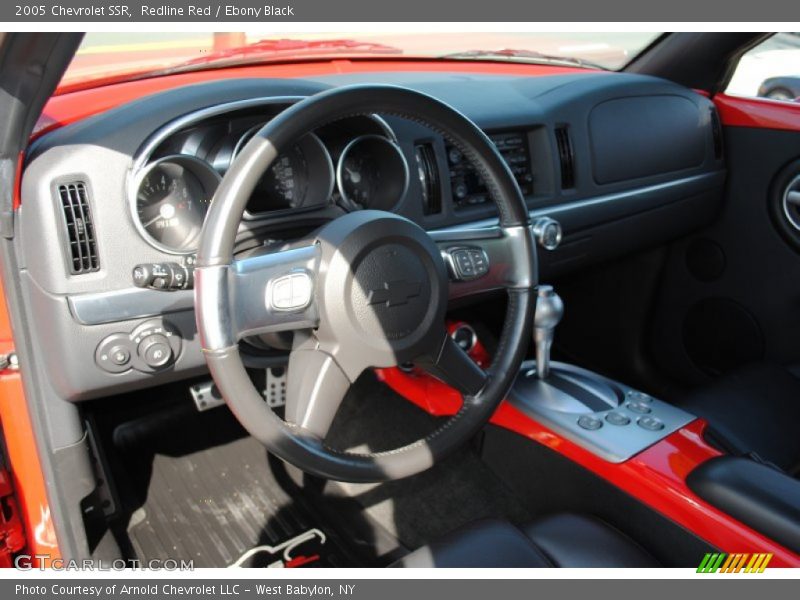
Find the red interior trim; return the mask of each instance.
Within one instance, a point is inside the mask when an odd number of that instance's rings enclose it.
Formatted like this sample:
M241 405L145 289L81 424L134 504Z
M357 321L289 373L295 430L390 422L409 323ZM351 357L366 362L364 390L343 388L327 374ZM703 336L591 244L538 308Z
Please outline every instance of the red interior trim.
M546 446L584 467L721 550L730 553L746 553L769 552L775 554L771 566L800 567L800 556L781 546L707 503L692 492L686 484L686 476L703 462L722 454L704 441L705 421L698 419L632 458L622 463L611 463L549 429L516 408L505 400L491 419L491 423L505 428ZM400 394L429 413L439 416L455 415L461 404L461 397L456 391L431 377L420 372L406 373L397 369L378 369L378 376Z
M793 131L800 131L800 102L790 102L778 101L760 98L750 98L717 94L713 99L719 113L721 122L724 126L757 128Z
M61 558L55 535L36 440L26 402L20 373L7 370L0 374L0 419L14 492L18 502L27 539L27 548L32 555L46 555L51 560ZM6 353L14 349L11 326L2 285L0 285L0 353ZM38 564L38 559L32 563Z

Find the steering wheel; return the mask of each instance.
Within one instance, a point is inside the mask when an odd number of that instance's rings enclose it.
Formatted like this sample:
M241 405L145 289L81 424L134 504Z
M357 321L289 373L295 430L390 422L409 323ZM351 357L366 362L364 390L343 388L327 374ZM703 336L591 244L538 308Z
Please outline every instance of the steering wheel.
M488 137L462 113L431 97L399 86L342 86L295 103L266 124L237 155L216 192L202 230L195 273L196 317L201 344L212 376L223 398L245 429L275 455L309 473L329 479L356 482L377 482L403 478L423 471L473 437L488 420L511 387L525 355L535 306L536 256L526 205L512 173ZM499 211L499 226L428 233L412 221L386 211L362 210L342 215L317 230L304 244L240 259L233 259L234 240L247 202L259 180L280 153L305 134L339 119L376 113L399 116L428 126L460 150L478 171ZM390 367L411 362L459 390L464 398L460 411L425 438L393 451L355 454L330 448L324 441L335 414L351 384L369 367ZM501 289L508 293L507 312L493 365L486 371L477 366L446 332L445 315L449 299ZM279 331L296 331L288 362L285 421L272 412L248 376L236 343L244 337Z

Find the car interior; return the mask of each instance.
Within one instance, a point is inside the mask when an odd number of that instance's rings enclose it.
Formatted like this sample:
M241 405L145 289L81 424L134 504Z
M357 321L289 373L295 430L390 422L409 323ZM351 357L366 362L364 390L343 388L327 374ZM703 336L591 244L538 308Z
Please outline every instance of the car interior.
M741 99L721 93L738 59L765 34L663 34L619 71L483 62L470 66L385 59L290 77L271 75L270 66L206 70L201 78L177 74L53 96L38 119L23 120L13 167L20 175L16 208L3 215L4 282L58 544L63 555L109 560L191 559L196 567L694 567L710 552L771 552L774 566L800 566L800 310L800 105L768 99ZM45 54L81 41L53 34L39 41ZM41 93L44 87L20 86L19 99ZM16 52L36 61L39 49L20 46ZM54 86L62 65L40 75Z

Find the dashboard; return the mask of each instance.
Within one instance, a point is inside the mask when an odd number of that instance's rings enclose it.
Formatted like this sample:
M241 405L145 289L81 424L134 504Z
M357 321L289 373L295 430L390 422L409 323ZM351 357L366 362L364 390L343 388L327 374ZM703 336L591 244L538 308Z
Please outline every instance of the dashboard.
M325 75L306 79L230 79L190 85L150 95L45 134L30 146L25 161L18 223L23 288L41 334L37 338L55 394L71 401L102 397L206 373L194 322L191 269L203 220L216 189L234 159L260 128L292 103L333 86L368 83L400 84L440 98L471 118L489 135L519 185L533 218L557 219L564 231L563 241L554 251L539 250L540 279L578 272L598 262L677 238L713 219L720 207L726 175L721 132L712 103L696 93L663 80L638 75L594 73L532 77L453 73L377 73ZM336 121L307 134L275 160L249 199L236 241L237 255L289 243L344 213L369 208L397 212L428 230L487 227L497 222L496 210L481 178L462 153L438 133L420 124L388 115L366 115ZM285 339L248 342L246 353L251 366L262 367L284 359ZM138 267L148 279L167 283L145 287L136 279Z

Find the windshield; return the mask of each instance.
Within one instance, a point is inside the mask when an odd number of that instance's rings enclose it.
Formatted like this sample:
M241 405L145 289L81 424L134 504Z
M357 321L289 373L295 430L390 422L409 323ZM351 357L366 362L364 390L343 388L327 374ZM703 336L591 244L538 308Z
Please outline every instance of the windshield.
M513 33L505 32L485 33L391 32L294 33L278 35L266 32L228 33L87 33L62 82L62 88L77 84L84 85L110 78L138 77L169 72L195 70L217 66L331 58L412 58L466 60L488 60L561 64L614 70L622 67L657 37L658 33Z

